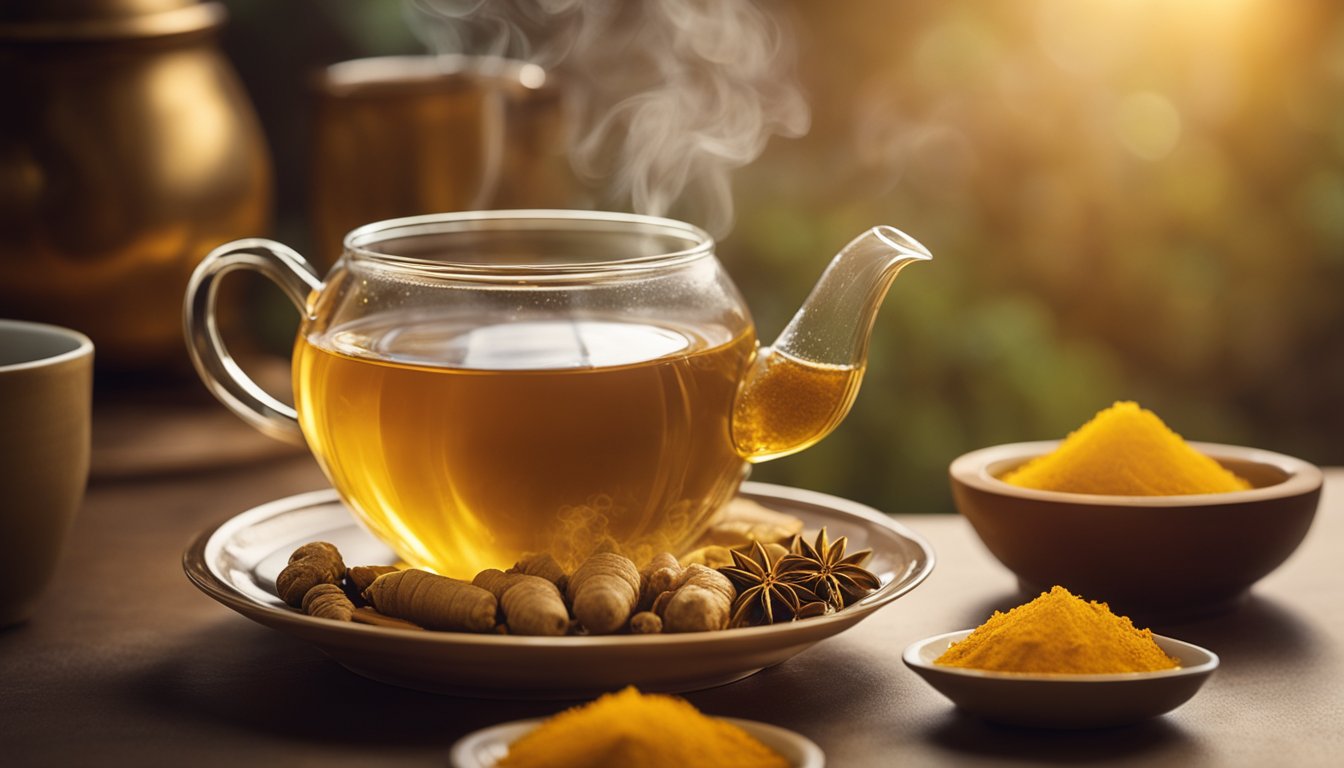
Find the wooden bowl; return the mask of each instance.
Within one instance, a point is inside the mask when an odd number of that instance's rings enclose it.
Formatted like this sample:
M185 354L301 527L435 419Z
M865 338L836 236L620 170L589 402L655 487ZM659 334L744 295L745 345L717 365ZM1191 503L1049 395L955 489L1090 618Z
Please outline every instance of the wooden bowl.
M1116 612L1144 615L1212 613L1235 606L1254 583L1284 562L1305 537L1316 512L1323 480L1319 467L1293 457L1256 449L1208 443L1190 444L1253 484L1249 491L1173 496L1112 496L1035 490L1010 485L998 479L1008 471L1058 446L1058 440L1001 445L974 451L953 460L949 471L955 504L993 555L1017 576L1024 592L1044 591L1056 583L1085 598L1108 602Z

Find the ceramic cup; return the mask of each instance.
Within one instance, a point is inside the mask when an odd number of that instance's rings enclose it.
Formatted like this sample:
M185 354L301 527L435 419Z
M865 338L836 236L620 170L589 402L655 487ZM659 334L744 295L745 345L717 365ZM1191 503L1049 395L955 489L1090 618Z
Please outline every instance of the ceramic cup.
M5 499L0 505L0 585L0 627L22 622L32 615L57 566L66 536L83 497L89 466L93 344L85 335L56 326L0 319L0 483Z

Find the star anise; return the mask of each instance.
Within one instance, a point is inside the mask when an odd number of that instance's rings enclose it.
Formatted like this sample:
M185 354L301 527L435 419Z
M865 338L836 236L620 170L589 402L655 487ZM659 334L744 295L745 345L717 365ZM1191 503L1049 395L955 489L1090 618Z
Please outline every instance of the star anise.
M717 570L729 579L737 589L729 625L735 627L774 623L792 619L802 607L820 599L802 583L781 581L776 570L783 558L774 561L760 541L753 541L748 552L730 550L734 564Z
M842 536L834 542L829 541L826 528L823 527L812 545L796 534L790 543L790 553L779 560L775 567L776 578L784 582L804 586L824 601L840 609L880 587L881 583L877 576L861 566L872 554L868 549L846 555L847 537Z

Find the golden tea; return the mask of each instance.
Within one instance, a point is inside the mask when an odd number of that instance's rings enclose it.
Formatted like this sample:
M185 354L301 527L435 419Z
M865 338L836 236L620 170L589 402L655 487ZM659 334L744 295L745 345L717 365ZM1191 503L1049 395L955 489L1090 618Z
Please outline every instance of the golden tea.
M713 328L691 328L595 319L457 323L449 319L384 315L298 339L294 380L299 420L310 445L332 481L363 521L413 565L467 578L486 567L507 568L525 552L550 551L569 569L606 540L615 540L636 560L686 545L718 507L734 494L744 473L744 461L734 449L728 423L737 384L755 349L755 336Z
M752 375L748 377L736 404L732 421L732 431L737 450L751 461L759 462L797 452L816 444L842 420L857 394L863 371L862 367L825 365L802 360L776 350L764 350L755 362Z

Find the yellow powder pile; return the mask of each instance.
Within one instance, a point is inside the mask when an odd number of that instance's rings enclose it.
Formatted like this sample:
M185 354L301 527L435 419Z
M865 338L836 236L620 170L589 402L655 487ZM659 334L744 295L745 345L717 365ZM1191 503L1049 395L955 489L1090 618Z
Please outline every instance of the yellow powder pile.
M604 695L594 702L559 713L513 744L505 757L497 763L498 768L679 768L686 766L705 768L788 768L788 761L735 725L703 715L685 700L665 695L644 695L631 686L617 693Z
M941 665L1006 672L1039 673L1093 674L1152 671L1175 668L1180 665L1157 645L1149 629L1136 629L1128 618L1115 615L1105 603L1084 601L1058 585L1034 600L1004 613L998 612L964 639L954 644L934 662Z
M1117 402L1072 433L1052 452L1034 459L1003 476L1005 482L1027 488L1089 494L1154 496L1228 492L1251 488L1250 484L1191 447L1150 411L1140 408L1135 402Z

